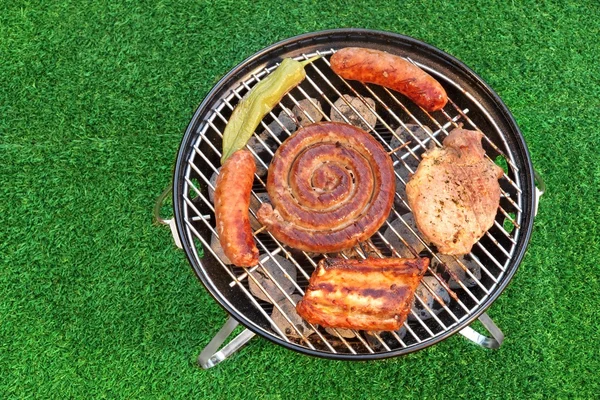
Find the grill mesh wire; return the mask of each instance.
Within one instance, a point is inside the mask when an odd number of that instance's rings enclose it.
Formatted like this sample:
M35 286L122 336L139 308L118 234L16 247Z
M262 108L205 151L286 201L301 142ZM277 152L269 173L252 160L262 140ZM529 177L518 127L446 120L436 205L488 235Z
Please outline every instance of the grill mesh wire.
M435 298L436 307L443 310L438 314L433 313L423 296L416 296L416 301L433 316L424 320L411 309L412 321L405 322L406 335L395 332L355 332L351 339L334 329L328 332L316 326L309 326L316 332L308 337L292 323L294 317L284 311L285 302L295 306L295 301L279 284L263 264L276 254L287 258L296 267L298 278L293 283L296 294L303 295L309 279L319 259L326 256L296 251L282 245L265 230L255 237L261 255L259 266L251 268L233 267L223 264L210 247L210 235L216 235L214 224L214 209L208 195L208 188L214 189L209 178L220 166L222 132L234 107L253 86L278 66L274 65L255 73L235 89L204 117L186 167L183 190L185 231L198 263L203 258L214 258L213 262L230 278L232 288L236 287L265 320L264 333L305 348L330 353L358 354L387 352L416 345L441 335L463 320L493 292L508 266L518 241L521 212L521 194L516 167L509 147L491 140L483 129L486 156L493 160L500 155L506 161L505 174L501 179L502 197L494 225L476 245L469 256L481 269L481 279L477 278L462 262L455 258L467 277L476 282L474 287L466 287L458 278L459 289L449 289L446 278L430 267L428 274L451 295L451 302L444 302L425 281L422 286ZM344 80L330 71L328 59L335 49L329 51L305 54L295 58L302 60L318 55L324 56L306 67L307 77L301 85L290 92L262 121L256 132L265 131L267 140L279 144L292 133L277 116L282 112L293 118L292 107L299 107L309 123L314 122L308 112L299 105L300 100L315 98L321 103L323 120L330 120L328 110L338 110L334 104L337 99L346 94L357 97L365 107L378 118L370 133L389 151L395 150L389 145L393 137L405 143L395 132L400 126L410 133L407 124L429 128L429 133L424 140L412 135L409 145L391 155L396 167L397 193L391 216L370 240L340 256L375 257L399 256L383 233L387 228L416 255L430 257L432 262L442 263L434 249L426 244L402 216L409 211L404 192L406 180L397 170L405 168L410 174L414 172L409 159L418 160L429 146L439 146L451 130L461 124L468 129L478 129L476 122L485 112L472 97L449 78L420 65L444 84L458 88L474 104L474 109L462 108L450 98L444 110L433 113L423 111L399 94L379 86ZM285 298L277 303L261 284L258 274L271 278ZM274 152L264 139L255 134L256 139L267 155L259 158L255 149L248 147L266 169ZM272 322L270 316L275 307L289 323L293 335L286 334ZM252 197L260 203L260 194L266 193L266 177L255 176ZM248 288L249 280L256 284L272 304L262 301L251 294ZM390 225L391 219L398 219L411 237L403 236ZM364 124L370 125L350 102L344 102ZM418 252L408 244L416 238L426 249ZM279 125L284 134L278 136L269 126ZM375 108L370 106L365 97L375 100ZM273 259L276 268L284 269L277 260ZM501 139L503 132L496 132Z

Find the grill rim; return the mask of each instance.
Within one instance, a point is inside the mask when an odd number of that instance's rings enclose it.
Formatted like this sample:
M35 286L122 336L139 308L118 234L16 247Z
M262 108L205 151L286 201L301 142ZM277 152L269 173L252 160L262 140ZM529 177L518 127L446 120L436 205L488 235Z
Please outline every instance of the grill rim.
M345 360L360 360L383 359L411 353L433 345L455 334L481 316L501 294L512 279L524 257L531 237L536 199L534 195L535 190L533 165L525 140L513 116L496 92L478 75L462 62L451 55L433 46L411 37L391 32L356 28L344 28L311 32L285 39L262 49L244 60L222 77L213 87L201 102L187 127L178 149L175 167L173 174L173 199L174 219L179 237L183 239L187 237L183 213L184 204L183 197L184 176L187 162L192 151L191 140L202 127L201 115L210 110L228 90L230 80L246 80L250 72L266 65L277 57L274 52L299 50L303 52L310 52L307 46L321 46L337 39L349 39L369 43L368 38L382 40L393 47L396 41L414 47L428 54L428 58L437 58L447 65L450 71L464 75L459 82L464 83L468 77L467 87L477 86L493 104L495 112L503 117L502 125L507 125L512 131L512 136L515 140L511 149L523 158L523 165L520 164L518 173L521 179L523 188L527 187L531 194L522 197L523 203L520 238L510 263L496 287L476 309L470 312L461 320L438 335L408 347L384 352L359 354L333 353L315 350L285 341L272 334L265 334L261 327L245 315L232 308L227 299L212 283L203 270L202 260L195 262L192 256L194 252L189 240L181 240L186 257L197 277L210 294L227 312L233 318L249 330L272 342L301 353L322 358Z

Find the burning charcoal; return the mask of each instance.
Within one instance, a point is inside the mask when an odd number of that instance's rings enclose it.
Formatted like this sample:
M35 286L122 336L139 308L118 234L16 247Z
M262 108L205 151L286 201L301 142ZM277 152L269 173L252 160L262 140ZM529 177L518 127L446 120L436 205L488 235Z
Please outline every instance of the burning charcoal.
M256 199L252 194L250 200L250 209L256 213L262 204L262 203L269 202L269 197L267 193L257 193L257 197L261 200L260 201ZM251 212L249 216L251 226L253 230L257 230L262 227L262 224L256 219Z
M382 343L381 342L375 335L376 334L381 334L381 332L364 331L364 335L369 346L375 351L380 351L383 347Z
M213 233L211 236L210 246L211 248L219 259L225 264L231 264L231 262L228 258L224 253L223 249L219 241L216 236Z
M395 168L399 173L402 178L406 181L409 176L410 172L405 165L405 164L412 169L414 173L420 161L408 151L408 147L413 148L414 144L412 141L409 145L395 152L392 158L393 163ZM402 144L396 137L392 137L390 141L390 147L393 149L399 148ZM414 154L418 156L418 152ZM399 160L400 157L402 161Z
M296 123L289 115L286 111L281 111L277 119L268 124L268 128L258 135L258 138L253 135L248 142L248 146L254 150L258 176L265 176L273 155L280 143L289 137L289 133L284 130L284 126L291 134L296 130Z
M436 300L430 291L422 283L416 288L415 297L419 297L435 315L439 314L443 308L441 304ZM426 276L422 279L436 295L443 300L444 304L449 304L450 300L450 294L444 289L436 278L432 276ZM413 302L412 309L421 320L425 320L433 317L420 301L415 298ZM408 315L408 320L416 320L412 313Z
M214 188L216 184L216 182L220 168L218 168L217 171L212 174L209 181L212 186L211 188L210 184L208 188L208 193L210 201L214 204Z
M337 338L339 336L343 337L344 338L351 338L355 337L355 335L353 331L349 329L345 329L337 328L336 329L330 328L325 328L325 331L329 334Z
M296 117L300 125L304 126L312 123L321 121L323 117L323 114L320 102L314 98L300 100L297 105L294 106L292 110L293 113ZM316 104L316 107L312 104Z
M295 308L295 304L302 299L302 296L295 294L290 296L294 303L293 305L290 301L286 299L278 302L278 304L282 310L292 323L292 324L285 318L281 311L274 307L271 316L274 323L286 336L298 338L301 337L293 326L306 337L315 332L312 329L297 313ZM272 329L276 329L274 325Z
M404 197L405 184L409 178L417 169L420 159L415 158L415 154L418 158L423 153L425 149L421 149L413 154L409 152L407 147L398 151L392 158L395 170L401 178L396 180L396 186ZM430 137L432 131L427 127L422 128L421 126L413 124L406 124L406 128L400 126L395 132L398 137L393 136L390 142L390 148L395 149L405 143L410 141L409 147L412 149L420 144L415 138L422 141ZM398 160L400 156L403 161Z
M274 301L279 302L285 299L285 295L268 276L263 269L267 269L269 273L287 294L292 294L295 289L294 283L297 277L297 272L293 264L286 259L277 255L273 255L251 274L258 281L257 285L252 278L248 278L250 292L256 297L267 302L271 302L263 291L259 285L272 297ZM286 277L283 270L290 276L292 280Z
M435 265L436 271L445 277L448 276L448 284L451 289L458 289L462 287L459 284L447 270L451 271L454 276L467 287L472 287L476 285L477 281L481 279L481 267L475 262L462 256L458 257L456 261L453 256L438 254L438 256L444 264L442 264L433 259L432 260ZM466 273L458 261L459 261L472 273L476 280Z
M254 152L254 156L256 168L256 174L261 177L266 176L268 169L268 162L264 159L270 160L271 155L260 142L256 137L252 136L248 141L247 144Z
M392 160L394 164L395 169L406 183L410 174L414 173L420 161L414 156L409 151L409 146L412 150L415 144L413 140L409 145L401 149L394 153ZM403 144L397 137L393 137L390 141L390 146L393 150L401 146L407 142L406 139ZM419 153L415 153L415 155L419 156ZM412 172L406 167L408 166L412 171Z
M365 336L369 345L373 350L378 351L382 350L383 346L376 334L378 334L382 341L384 341L390 348L394 348L399 345L398 341L394 335L390 332L378 331L380 332L370 331L364 331ZM406 334L406 329L403 325L399 330L395 331L396 334L401 341Z
M418 140L423 141L430 138L433 132L429 127L425 126L421 127L420 125L414 124L405 124L406 128L403 125L396 129L395 134L404 142L411 142L411 147L419 145Z
M273 120L273 121L267 125L271 132L265 130L261 135L261 139L272 139L274 135L278 137L282 142L288 135L286 130L292 133L296 130L297 126L296 122L290 115L287 111L283 110L278 114L277 120Z
M342 122L346 123L345 117L349 122L351 124L367 131L374 129L377 121L377 116L365 105L361 99L348 95L343 95L344 99L340 97L335 103L331 110L330 117L332 121ZM375 101L370 98L364 98L367 104L375 111ZM366 124L360 116L367 122ZM348 103L352 106L351 108Z
M415 234L418 232L412 213L402 215L402 219L412 228L415 233L412 233L400 218L395 220L390 223L391 227L388 226L384 234L384 237L397 252L404 258L414 258L415 256L410 250L398 237L399 234L413 250L417 253L421 252L425 247L420 240ZM396 232L391 229L394 228Z

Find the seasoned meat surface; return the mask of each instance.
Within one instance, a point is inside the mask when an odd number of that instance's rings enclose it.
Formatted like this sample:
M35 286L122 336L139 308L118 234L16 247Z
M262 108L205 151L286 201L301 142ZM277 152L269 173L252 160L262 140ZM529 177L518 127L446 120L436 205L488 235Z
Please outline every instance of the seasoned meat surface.
M472 247L493 224L500 201L500 188L498 180L503 175L503 170L485 157L485 152L481 144L482 132L455 128L443 142L443 148L436 148L424 154L417 170L407 184L406 189L408 203L412 210L418 228L426 240L434 244L442 254L461 255L469 253Z
M296 306L297 311L306 321L326 327L381 331L391 331L400 329L410 310L415 291L421 280L429 264L429 259L425 258L406 259L400 258L391 258L381 259L369 258L365 260L334 258L322 259L310 279L308 288L303 298Z

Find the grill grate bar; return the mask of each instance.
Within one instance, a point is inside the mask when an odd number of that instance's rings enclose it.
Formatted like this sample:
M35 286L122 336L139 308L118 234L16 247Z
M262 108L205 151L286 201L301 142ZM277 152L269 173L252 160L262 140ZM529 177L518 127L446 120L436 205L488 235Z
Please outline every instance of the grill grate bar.
M346 100L335 86L325 76L313 63L311 65L313 69L317 71L320 76L321 76L340 98L343 98L348 107L354 111L354 113L358 115L364 123L368 125L368 123L358 111ZM365 99L355 90L345 80L340 78L353 93L360 99L361 99L362 103L368 107L370 111L374 113L378 117L380 121L383 120L371 107ZM485 287L479 283L479 282L465 266L460 261L456 260L461 266L465 271L465 273L469 275L479 284L486 294L489 293ZM438 280L443 287L451 293L451 289L447 285L444 280L437 277ZM457 317L448 309L446 305L439 301L441 299L437 298L438 302L443 306L456 321ZM479 300L465 287L464 289L470 294L475 301L479 304ZM377 131L373 132L379 137L382 142L386 143L389 149L392 150L388 143L381 138ZM390 130L391 133L395 135L395 131L390 127L386 123L386 127ZM443 130L445 133L445 128L438 123L440 133ZM367 85L363 85L369 90L370 94L375 94ZM397 178L398 178L402 181L404 181L396 171L395 173ZM380 98L375 95L377 99L381 104L385 104ZM343 117L343 114L330 102L332 107L334 107ZM436 141L437 144L441 144L434 138L436 136L430 135L431 138ZM462 304L463 308L468 312L468 308ZM432 254L434 252L426 245L424 246L429 249ZM396 97L395 99L397 103L402 104ZM454 119L448 116L450 121L454 122ZM344 115L345 122L349 122L349 121ZM430 290L431 294L435 296L435 293ZM492 240L496 243L499 243L494 239ZM403 104L402 107L407 108ZM398 234L394 229L394 233ZM314 85L314 82L310 82ZM407 129L408 133L410 131ZM412 232L416 235L417 237L416 233ZM399 120L399 118L395 117ZM456 281L460 282L459 280Z
M406 343L403 341L395 331L391 331L390 333L394 338L400 345L402 347L407 347ZM406 330L406 322L404 326Z
M311 343L294 324L288 315L282 309L278 302L275 301L258 280L246 271L247 274L261 290L278 310L296 332L311 349L315 349ZM218 260L221 265L231 276L235 278L235 276L216 254L210 245L201 239L203 246L208 248L212 255ZM295 305L291 297L287 294L264 266L261 265L263 271L268 275L271 280L291 303ZM337 352L322 334L318 330L315 326L306 322L315 332L323 342L333 353ZM279 332L286 341L290 342L286 335L282 333L278 326L274 322L266 313L262 313L270 323L272 328ZM193 203L189 199L185 198L186 204L199 214L199 212ZM205 226L210 230L213 235L218 235L213 227L204 219ZM188 225L193 231L196 237L202 238L190 222L186 221ZM210 202L201 193L200 195L207 206L208 206L214 211ZM340 336L341 341L346 344L351 352L356 354L354 349ZM283 268L275 259L273 259L279 267L284 273ZM239 283L245 294L248 295L248 291ZM248 270L244 266L239 268ZM250 295L254 300L254 295ZM256 241L262 245L260 241ZM266 249L263 244L264 251ZM272 258L272 254L268 255ZM259 306L262 311L264 310Z
M484 138L493 149L505 158L507 163L515 172L519 172L519 168L515 165L511 159L507 157L505 153L498 148L489 138L488 136L484 134ZM506 174L503 175L519 193L523 193L522 192L518 185ZM471 119L465 115L465 120L477 130L481 131L472 119ZM460 113L460 109L450 98L448 102L450 104Z
M510 158L505 155L498 147L494 145L488 137L484 134L483 136L489 144L491 142L492 147L498 152L515 172L518 172L518 170ZM500 189L503 196L510 202L512 206L520 212L522 212L521 208L517 205L508 193L501 187ZM519 195L523 193L515 182L510 178L506 172L503 172L503 178L510 183L513 188L517 191ZM481 131L473 121L469 117L465 115L465 119L476 129ZM449 102L460 114L460 108L449 98ZM485 157L489 160L493 162L487 153L486 153Z
M318 107L313 96L323 101L325 106L337 112L346 123L351 123L347 116L333 103L336 96L364 123L383 146L394 151L387 137L394 137L402 143L413 142L417 145L405 147L402 152L390 152L396 166L400 163L411 173L415 172L406 161L410 157L418 160L429 142L441 146L441 132L447 135L450 127L457 127L461 119L478 129L469 116L469 108L461 108L449 98L449 104L458 112L453 117L445 110L436 115L445 117L446 121L440 121L424 110L418 110L426 119L426 125L400 99L399 94L375 85L358 83L359 89L337 75L331 75L341 82L342 92L319 66L321 62L317 60L309 65L305 82L285 96L278 108L302 128L301 122L284 103L293 104L311 124L315 119L299 101L307 100L327 122L331 119L324 108ZM500 273L492 272L479 257L471 252L470 257L481 269L488 281L479 280L466 265L455 256L454 259L466 276L474 282L478 291L468 287L447 268L448 272L460 287L460 296L455 293L430 264L429 272L452 298L448 305L425 280L422 285L444 312L438 316L430 307L424 298L416 294L415 299L432 318L424 321L412 308L410 314L414 321L404 323L407 332L413 339L401 338L397 332L387 332L403 349L434 337L458 324L468 316L474 306L467 306L463 300L478 307L495 288L506 268L498 258L510 261L519 231L520 209L514 199L503 188L502 192L511 212L501 206L498 211L517 228L509 233L500 222L494 220L494 225L501 233L499 241L494 232L486 232L486 244L477 241L477 249L499 269ZM290 304L295 305L293 298L286 292L264 264L267 260L272 259L277 267L293 284L295 292L304 295L301 282L293 280L274 256L283 253L305 280L310 279L310 268L315 268L317 264L310 254L303 252L294 255L268 231L254 234L257 244L264 255L257 266L249 268L233 268L223 263L209 244L196 230L195 224L202 223L215 236L216 232L211 223L211 214L200 210L188 196L192 194L204 204L200 205L214 213L214 208L203 192L187 175L184 180L184 201L191 213L196 214L187 219L188 210L184 210L186 228L216 260L231 278L230 287L238 286L270 324L273 331L287 342L296 344L275 324L265 309L247 289L244 280L249 280L256 284L297 333L305 346L314 350L316 342L302 333L255 276L259 271L270 279ZM235 106L252 87L276 68L277 64L252 74L226 97L198 130L199 138L194 146L193 156L188 161L189 170L194 171L206 187L214 190L213 185L194 160L196 156L214 172L219 171L208 155L211 151L220 158L220 151L211 140L203 140L209 128L222 139L222 128L228 121L228 116ZM381 351L390 351L397 348L396 343L386 342L379 333L368 332L380 345L376 351L360 332L353 330L356 339L349 341L337 330L331 330L329 337L338 337L341 350L316 326L308 323L330 353L347 352L365 352L358 345L371 354ZM254 133L253 138L267 155L273 158L274 152L266 142L267 138L280 145L285 138L293 134L276 114L277 107L268 113L281 132L276 134L265 120L259 122L264 134ZM382 251L388 251L397 256L401 256L380 229L373 237L377 244L370 240L364 243L365 247L355 246L353 251L363 259L374 254L384 258ZM420 243L433 260L443 263L437 254L403 218L398 207L393 206L392 213ZM354 95L377 120L373 126L343 94ZM266 180L256 174L255 181L260 188L252 191L253 200L263 203L260 196L266 188ZM387 220L384 224L415 256L420 255ZM485 134L486 143L505 158L512 171L518 171L510 156L506 156ZM246 145L258 163L268 170L269 162L260 157L255 147ZM407 123L414 123L425 131L427 135L423 140L408 128ZM505 172L504 177L517 192L516 196L520 199L521 189ZM359 91L364 91L385 114L386 118L373 107ZM329 66L329 60L325 57L336 50L312 53L321 55L322 64ZM410 210L402 194L397 191L395 195L397 203ZM392 124L404 129L410 136L404 141ZM395 179L406 185L406 180L395 170ZM494 246L501 254L501 258L490 251ZM312 56L303 54L295 59L308 59ZM446 76L436 73L456 86L461 88ZM201 142L208 146L209 152L200 148ZM465 92L469 99L479 105L469 93ZM507 238L511 251L504 247ZM380 94L390 98L392 102L384 100ZM255 210L251 209L251 216L256 217ZM326 86L316 82L318 77ZM427 125L433 125L437 129L431 130ZM517 218L512 217L513 208ZM402 112L402 119L396 111ZM341 256L348 258L343 252Z
M193 235L196 238L201 242L204 248L208 249L215 259L219 260L217 256L212 249L209 244L197 231L194 227L189 221L185 221L186 227ZM252 295L248 291L244 286L240 284L239 287L244 293L245 295L249 297L252 303L259 311L265 318L269 318L267 314L264 310ZM286 341L290 342L286 335L276 326L275 327L276 332ZM225 265L221 262L223 269L230 275L234 276Z
M382 345L385 350L387 351L391 351L391 350L387 343L381 338L380 334L376 331L371 331L370 334L374 336Z
M421 243L434 259L440 263L442 263L442 261L439 257L420 236L419 234L412 229L394 208L392 211L396 215L410 231ZM464 310L468 312L468 307L457 297L451 295L454 293L449 287L445 281L432 271L432 274L436 277L438 281L458 303ZM470 296L473 301L479 304L480 300L458 279L455 279L459 284L466 294ZM475 280L483 291L487 293L487 289L476 278ZM458 263L465 272L465 273L469 273L468 268L460 262ZM396 230L386 221L386 223L398 237L399 235Z
M499 209L505 217L507 219L514 225L517 229L520 228L519 224L515 221L513 217L509 214L501 207L499 207Z
M489 231L485 233L485 236L489 238L496 246L498 249L508 257L510 257L510 255L508 251L495 239L493 235L489 233Z
M417 343L422 343L423 341L413 330L410 326L409 324L405 323L405 325L407 332L411 334L413 336ZM417 318L417 320L420 320L420 318Z
M493 263L504 272L505 268L488 250L488 249L479 242L478 241L475 245L484 252Z
M496 286L494 285L498 283L498 280L488 269L481 261L481 260L472 253L470 255L471 258L480 268L486 274L488 278L492 280L494 284L490 290L491 291Z
M421 305L442 328L443 330L449 328L442 322L434 311L429 307L425 301L415 294L415 298L418 300ZM411 309L410 313L414 318L427 332L431 336L436 336L427 325L418 315L415 311ZM444 309L451 315L453 314L446 308ZM404 326L408 325L406 321ZM428 291L431 289L427 287Z
M205 180L206 184L214 190L214 186L210 182L199 170L192 162L187 163ZM263 270L276 285L280 291L282 291L289 301L293 303L292 299L286 294L276 280L273 280L268 270L263 267ZM347 342L341 334L336 330L334 330L341 342L346 345L350 352L356 354L354 349ZM332 348L330 344L323 336L313 324L309 324L313 330L317 333L320 338L328 347ZM249 268L244 268L244 271L243 275L245 278L252 274L250 273L263 265L261 265ZM295 265L297 269L303 273L308 280L308 275L304 270L296 261L293 257L288 257ZM203 153L199 150L198 145L194 146L195 152L207 162L210 162ZM255 238L257 243L268 253L271 259L274 252L270 253L265 245L257 238ZM270 299L273 300L269 294L265 292L264 288L251 275L250 277ZM294 326L288 316L275 303L273 303L292 326ZM210 202L202 195L203 200L214 214L214 208ZM294 282L288 275L288 277L293 283L296 289L304 296L304 291L298 286L297 282ZM283 268L277 260L273 258L273 260L283 273L287 274ZM207 141L219 157L221 156L220 152L211 143ZM233 285L240 284L242 280L238 277L232 281ZM290 254L280 243L277 252L283 250L288 255ZM294 327L295 330L300 334L304 341L308 342L306 338ZM194 186L190 180L186 176L186 182L191 185ZM216 232L210 226L209 228L212 233L216 235ZM199 211L192 205L191 206L199 215ZM253 191L253 194L259 202L260 200ZM269 319L272 325L275 325L271 319ZM197 193L201 195L199 191L195 189ZM186 198L186 204L190 200ZM366 348L369 345L365 342ZM217 169L213 167L215 173ZM215 255L213 251L210 252ZM260 182L264 185L264 182ZM191 205L191 202L187 204Z
M516 245L516 241L512 238L509 232L507 232L503 226L495 220L494 223L494 224L498 229L499 231L503 233L506 238L507 239L514 245Z

